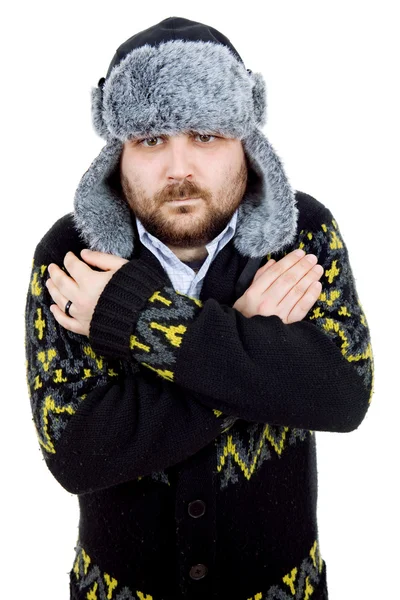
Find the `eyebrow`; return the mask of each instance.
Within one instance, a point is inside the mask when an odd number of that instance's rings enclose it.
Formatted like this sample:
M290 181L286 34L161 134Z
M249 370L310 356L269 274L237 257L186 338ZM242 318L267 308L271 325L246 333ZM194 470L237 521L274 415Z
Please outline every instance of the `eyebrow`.
M186 130L182 131L183 134L192 135L198 134L205 135L210 135L221 136L223 135L217 132L212 132L202 133L196 130L192 129L190 130ZM165 135L165 137L172 137L171 135L167 134L159 134L161 135ZM176 135L178 134L174 134L172 135Z
M224 137L221 133L214 131L212 132L208 132L200 135L212 135ZM193 134L198 134L201 132L194 130L190 130L186 133Z

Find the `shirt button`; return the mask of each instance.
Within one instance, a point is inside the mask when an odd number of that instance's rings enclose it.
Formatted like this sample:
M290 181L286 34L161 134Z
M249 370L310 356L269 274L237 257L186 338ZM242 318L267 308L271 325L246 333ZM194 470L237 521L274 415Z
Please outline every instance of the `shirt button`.
M198 564L191 567L189 574L192 579L197 580L202 579L207 574L208 570L208 568L203 564Z
M188 514L194 518L197 518L203 516L205 512L205 507L206 507L205 503L201 500L196 500L188 504Z

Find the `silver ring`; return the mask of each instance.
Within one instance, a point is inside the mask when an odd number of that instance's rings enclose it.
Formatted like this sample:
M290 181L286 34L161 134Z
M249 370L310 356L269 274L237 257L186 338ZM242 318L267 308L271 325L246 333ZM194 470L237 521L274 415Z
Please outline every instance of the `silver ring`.
M72 304L72 301L69 300L66 304L65 309L65 313L66 315L71 317L70 312L69 314L69 309Z

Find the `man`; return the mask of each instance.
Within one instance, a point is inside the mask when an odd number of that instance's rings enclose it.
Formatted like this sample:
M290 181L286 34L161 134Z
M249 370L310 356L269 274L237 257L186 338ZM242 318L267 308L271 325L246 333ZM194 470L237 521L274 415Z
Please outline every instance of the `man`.
M265 124L266 104L264 78L248 70L228 39L212 27L173 16L133 36L118 48L106 75L92 91L93 127L108 142L82 178L75 195L74 211L59 219L36 246L26 306L27 377L34 421L47 466L65 490L78 495L80 510L79 534L70 575L70 598L128 600L328 598L327 578L318 538L315 431L351 432L361 424L372 400L373 358L369 328L359 300L345 242L331 211L315 198L291 188L281 162L259 127Z

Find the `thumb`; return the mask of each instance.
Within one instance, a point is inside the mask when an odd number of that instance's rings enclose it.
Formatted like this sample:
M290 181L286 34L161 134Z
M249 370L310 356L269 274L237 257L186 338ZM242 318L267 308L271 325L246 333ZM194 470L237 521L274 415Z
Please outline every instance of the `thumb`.
M87 249L83 249L80 254L84 261L105 271L117 269L127 262L127 260L115 255L98 251L94 251Z

